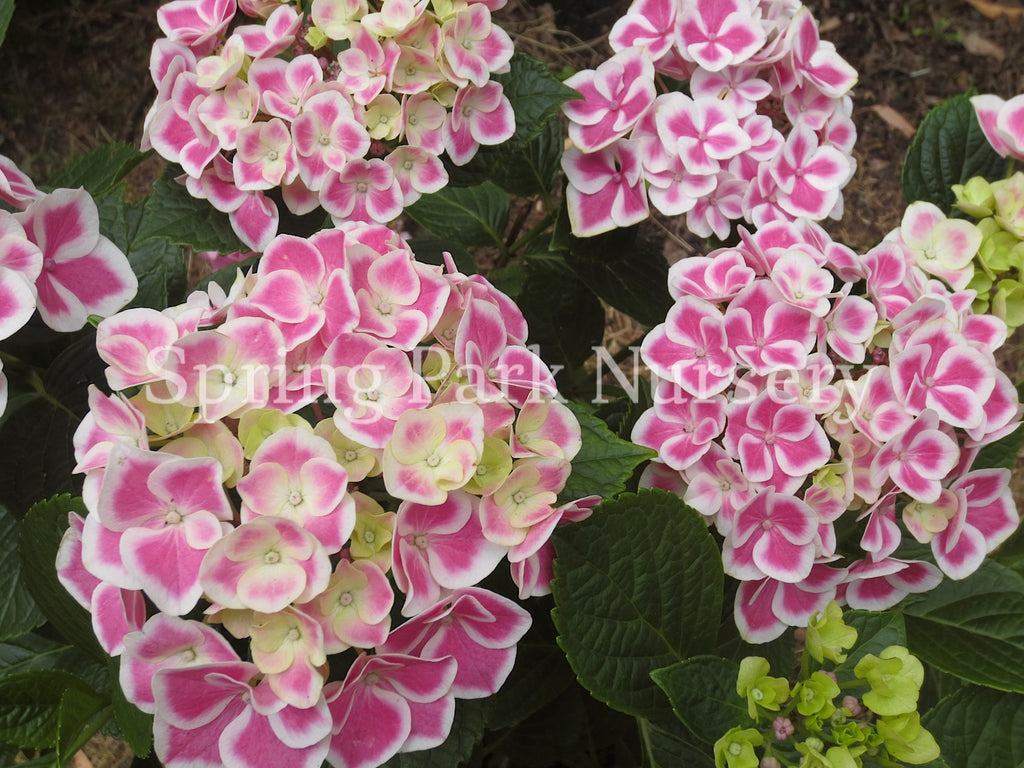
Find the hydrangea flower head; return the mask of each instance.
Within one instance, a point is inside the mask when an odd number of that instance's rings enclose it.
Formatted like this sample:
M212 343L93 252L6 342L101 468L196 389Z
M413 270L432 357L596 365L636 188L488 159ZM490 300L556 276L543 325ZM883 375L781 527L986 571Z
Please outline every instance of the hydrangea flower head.
M922 204L913 204L902 226L858 261L808 221L776 222L751 233L741 230L740 244L674 265L668 279L675 303L663 323L650 331L641 348L641 357L658 379L655 404L636 421L632 439L660 452L645 482L673 489L716 526L723 539L725 573L741 581L733 611L741 633L749 642L766 642L790 627L815 622L808 640L820 655L839 658L842 633L815 615L836 600L873 611L893 606L907 594L931 590L943 577L965 578L1019 523L1002 470L969 470L976 453L1021 421L1022 408L992 355L1006 337L1002 322L972 311L973 292L963 289L958 271L926 266L934 254L972 250L959 227ZM935 563L893 557L906 533L932 547ZM841 547L835 532L840 521L861 527L859 546Z
M129 699L153 714L156 750L167 766L210 765L380 765L398 752L439 746L452 728L456 700L493 695L509 675L531 616L514 602L477 586L504 563L524 596L549 592L552 530L558 525L587 516L598 498L558 503L583 437L571 410L556 401L552 372L524 345L528 330L519 308L483 278L420 263L404 240L380 225L352 224L304 238L281 234L227 296L197 292L182 306L163 311L130 309L107 320L96 337L111 387L134 392L90 393L90 413L74 439L79 471L85 472L87 517L74 517L57 557L60 580L89 611L104 649L122 656L122 685ZM423 360L443 360L449 369L442 377L419 367ZM284 70L283 99L297 90ZM248 648L243 662L233 648Z
M574 235L585 237L637 223L648 217L651 207L668 216L687 214L686 227L701 237L727 238L735 221L743 220L756 226L805 217L820 219L842 213L841 191L854 172L849 96L857 75L828 42L821 41L812 13L798 4L774 3L770 14L751 0L694 0L678 4L664 0L635 0L609 33L614 54L594 70L579 71L565 82L582 95L564 104L572 146L563 154L562 165L568 179L568 212ZM665 89L666 78L687 83L686 89Z
M165 36L154 44L152 74L158 93L146 121L143 144L184 168L188 191L228 214L237 235L248 248L264 250L277 232L280 220L274 189L290 213L303 216L320 206L337 221L391 222L420 195L441 189L449 179L439 156L446 153L457 166L467 163L482 145L496 145L512 137L516 126L511 104L492 74L507 72L514 47L510 37L491 17L498 3L428 3L424 0L386 0L372 10L364 0L314 0L308 9L292 0L281 2L218 0L175 0L159 8L158 17ZM28 196L32 191L12 175L8 195Z

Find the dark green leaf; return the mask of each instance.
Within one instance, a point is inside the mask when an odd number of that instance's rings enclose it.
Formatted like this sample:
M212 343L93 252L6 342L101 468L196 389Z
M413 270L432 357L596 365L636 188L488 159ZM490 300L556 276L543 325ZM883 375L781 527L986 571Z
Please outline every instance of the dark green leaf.
M907 152L902 173L902 186L906 202L921 200L933 203L946 212L952 211L955 201L951 186L964 183L976 175L991 180L1004 178L1007 168L1007 161L999 156L985 138L967 94L961 94L953 97L932 109L924 118Z
M504 143L496 146L483 146L469 163L461 167L452 165L448 168L450 183L456 186L473 186L488 180L492 181L510 194L522 196L550 196L555 176L559 169L564 140L560 121L556 117L547 121L537 136L523 146L512 147Z
M579 755L585 751L588 722L585 704L586 693L576 684L565 689L554 699L531 716L503 735L497 744L492 744L491 749L499 756L498 761L505 757L513 766L525 766L529 768L542 768L562 764L578 764Z
M575 679L561 651L556 645L522 642L517 647L516 664L508 679L499 691L485 701L485 715L488 729L500 729L512 726L522 721L561 694Z
M18 542L18 521L0 505L0 640L6 640L17 637L45 623L46 619L35 603L24 581L19 565ZM0 661L0 675L4 674L2 663Z
M564 266L545 262L535 262L528 265L526 282L519 298L519 305L529 325L529 343L538 345L540 357L549 366L558 366L555 370L573 371L593 354L593 348L601 344L605 322L604 310L598 298L568 270Z
M1024 575L1024 526L1020 526L1001 546L997 548L991 556L999 563L1013 570L1019 574Z
M666 259L656 247L637 240L637 227L625 228L588 238L578 238L571 234L564 204L553 235L551 250L562 252L567 263L588 286L607 303L646 325L653 326L663 322L673 302L667 286L668 266Z
M22 407L38 399L39 395L34 392L27 392L25 393L13 396L8 400L5 411L0 416L0 430L13 413Z
M907 604L903 610L909 649L927 663L970 682L1005 691L1024 692L1024 608L1024 576L989 559L972 575L961 581L945 580L921 599Z
M88 389L90 385L95 385L105 390L107 386L105 375L106 364L99 356L96 350L94 333L90 332L80 337L61 352L52 363L43 378L44 389L48 395L58 402L80 420L89 412L88 397ZM36 498L42 498L49 494L40 494Z
M1000 439L981 448L972 465L971 470L998 468L1013 469L1024 442L1024 424L1009 434Z
M108 656L100 647L94 635L88 612L77 603L58 581L55 565L56 556L61 539L68 525L68 512L73 510L84 517L86 510L80 498L61 495L35 504L22 522L20 539L21 567L26 582L38 606L54 626L69 642L105 663Z
M551 72L543 62L522 52L516 52L511 61L509 73L495 75L491 78L502 84L505 96L509 99L515 114L516 132L506 145L512 148L521 147L534 139L543 129L546 123L560 111L562 104L571 99L580 97L579 93L560 82Z
M713 744L734 726L748 727L753 725L745 701L736 693L736 683L739 672L739 663L716 656L703 655L693 657L651 673L652 678L666 693L678 718L696 736L707 744Z
M517 768L550 768L554 766L636 766L640 747L636 742L636 722L633 718L610 709L592 698L574 682L550 702L512 729L501 732L498 738L487 743L484 752L492 756L484 765L511 765Z
M515 300L520 296L527 279L526 264L515 263L489 271L486 278L499 290Z
M675 768L682 766L689 768L714 768L714 761L706 749L701 748L692 734L680 722L668 721L661 723L652 723L641 718L638 722L645 751L644 768Z
M612 432L622 439L629 440L636 422L642 413L653 406L649 382L635 373L639 370L639 348L634 348L633 382L629 380L611 357L598 350L595 377L597 385L593 402L598 406L593 414L603 420ZM610 390L618 391L616 387L606 387L604 381L606 368L616 382L624 385L623 394L612 400L607 399Z
M151 750L153 735L153 716L142 711L126 699L119 681L120 657L113 657L108 660L111 696L114 717L121 733L137 757L146 757Z
M447 739L443 744L432 749L398 754L382 766L382 768L455 768L464 760L468 758L483 735L484 729L483 700L457 700L454 721Z
M126 189L126 184L120 183L100 193L92 195L98 211L100 232L114 243L121 251L126 253L129 249L133 235L132 228L129 223L129 209L124 200ZM142 206L132 206L133 209Z
M182 247L161 239L150 239L133 246L127 253L129 261L139 281L137 296L126 308L145 307L161 310L169 306L180 303L184 298L187 276L187 265Z
M145 210L143 203L131 205L124 204L123 189L115 188L96 200L100 210L101 229L125 254L139 282L137 294L128 307L144 307L163 309L172 304L176 304L183 300L187 283L187 265L183 249L162 238L147 239L138 237Z
M114 142L102 146L86 155L76 158L59 170L55 176L48 180L47 186L51 188L74 188L83 187L94 196L100 195L118 184L133 168L146 159L149 153L140 152L137 148L122 142Z
M58 762L63 765L70 761L74 755L100 728L111 716L110 702L108 698L88 689L81 689L75 686L68 686L61 696L57 716L57 730L55 744Z
M1024 765L1024 696L970 686L944 699L922 717L922 723L933 735L939 744L944 761L955 768L993 768L1000 766L1019 768Z
M856 629L858 633L855 647L848 654L846 661L838 665L834 671L841 682L855 677L853 670L860 659L869 654L877 655L886 648L894 645L907 646L907 635L903 615L895 612L875 612L847 609L842 616L846 624Z
M152 193L145 203L142 220L135 238L138 243L150 238L159 238L180 246L188 246L200 251L210 250L222 253L229 253L246 249L232 229L227 215L213 208L208 201L193 198L184 186L175 181L175 168L169 168L154 184Z
M477 186L462 188L447 187L435 193L422 196L416 203L405 209L408 215L439 239L470 246L502 246L505 229L508 223L510 200L509 195L489 180Z
M21 517L35 501L55 494L72 492L76 485L72 472L76 462L74 458L72 439L79 422L78 417L59 403L40 397L20 408L6 420L0 433L0 441L7 448L0 453L0 503L16 516Z
M794 632L788 629L772 641L756 644L748 643L741 638L735 621L734 610L735 593L739 583L734 580L727 580L725 589L724 608L720 625L716 653L737 663L747 656L759 656L766 659L776 676L788 676L798 658L795 648Z
M0 46L4 41L15 7L14 0L0 0Z
M56 670L37 670L0 678L0 741L32 749L56 748L62 731L67 738L76 721L81 731L83 717L88 719L89 715L102 710L106 704L105 698L93 690L81 679L69 673ZM62 723L62 704L68 694L63 711L69 722Z
M610 431L605 423L578 404L568 402L568 406L580 421L582 436L582 447L572 461L572 472L560 496L561 500L572 500L591 495L598 495L607 500L622 492L637 466L656 455L653 451L617 437Z
M670 715L667 698L650 677L651 672L713 648L722 603L723 577L720 552L700 515L685 505L677 496L661 491L644 491L600 504L589 519L556 531L553 590L556 606L553 616L561 645L579 680L596 698L617 709L656 721Z
M30 633L9 640L0 644L0 677L38 669L58 669L76 674L98 690L103 690L104 686L100 684L106 674L106 669L99 666L95 660L69 644L54 641L37 634Z

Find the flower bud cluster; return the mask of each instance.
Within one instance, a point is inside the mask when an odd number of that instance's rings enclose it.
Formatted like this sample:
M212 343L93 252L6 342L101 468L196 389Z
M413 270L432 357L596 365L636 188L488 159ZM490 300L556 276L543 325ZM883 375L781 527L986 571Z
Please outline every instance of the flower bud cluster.
M966 184L953 186L958 208L975 218L978 246L969 269L974 272L967 286L978 293L974 306L976 312L988 312L1004 320L1012 331L1024 324L1024 284L1020 278L1024 269L1024 174L1019 171L1007 178L990 182L981 177L972 178Z
M910 593L931 590L945 574L957 580L970 574L1020 524L1005 469L971 469L980 448L1016 430L1023 412L1011 380L998 369L993 354L1006 339L1006 323L971 309L976 296L930 258L932 242L951 252L960 247L960 230L912 206L902 227L862 257L833 242L819 226L806 220L770 223L751 235L741 229L741 244L675 263L668 280L675 303L663 324L650 331L641 348L642 359L657 378L654 406L638 419L632 439L659 452L644 482L677 492L722 533L725 572L741 581L735 604L735 618L746 640L761 643L780 635L787 626L802 626L834 597L862 609L883 610ZM906 534L930 546L936 563L898 558L895 553ZM847 551L837 542L836 525L861 531L859 546Z
M514 47L510 38L490 17L504 2L463 0L314 0L302 14L299 3L222 0L172 0L158 9L158 21L166 37L155 41L150 70L159 93L146 118L143 144L184 169L189 192L227 214L239 238L251 249L263 250L278 231L278 198L292 214L304 215L321 206L336 221L390 222L423 194L438 191L449 179L439 157L446 152L457 166L469 162L481 144L497 144L511 137L516 127L512 107L492 73L507 71ZM243 18L252 23L232 24L237 12Z
M686 214L687 229L700 236L727 239L733 222L742 219L758 227L775 220L838 218L842 212L841 192L856 166L851 154L855 138L849 94L857 74L820 35L808 8L787 0L635 0L609 34L614 55L595 70L581 71L565 81L583 96L564 105L573 146L565 152L561 163L568 179L568 212L575 235L588 236L637 223L648 217L651 206L666 216Z
M77 331L85 325L90 315L107 316L119 310L135 296L139 284L123 252L99 232L99 215L94 199L83 189L58 189L46 195L6 156L0 155L0 200L14 208L14 214L0 208L0 340L6 339L25 326L36 311L47 326L59 332ZM7 380L0 367L0 415L5 411L8 395Z
M940 750L933 736L921 725L917 705L924 674L922 663L903 646L888 646L877 655L866 653L840 682L835 673L810 667L812 658L819 666L826 658L841 663L856 643L857 631L844 623L839 605L832 600L821 614L812 615L808 628L808 638L831 638L830 653L822 654L820 645L807 644L798 678L791 688L788 678L770 676L770 663L760 656L742 659L736 686L737 695L745 701L754 727L736 726L714 744L715 768L763 768L782 765L804 768L860 768L864 765L922 765L938 758ZM845 689L864 690L861 700L841 693Z
M97 345L113 395L90 390L90 409L74 440L88 516L73 516L58 556L58 576L90 613L104 649L121 657L122 686L129 700L155 716L156 750L167 766L224 765L377 766L401 751L431 748L447 738L456 698L480 698L496 692L512 669L516 644L530 626L530 616L513 601L476 586L506 560L522 597L548 592L554 526L586 517L597 500L560 501L582 438L573 413L557 400L552 373L525 345L527 323L512 301L482 278L420 264L401 238L380 225L352 224L304 239L283 234L271 242L254 272L239 276L229 292L212 285L173 309L129 309L99 323ZM393 606L407 620L393 627Z

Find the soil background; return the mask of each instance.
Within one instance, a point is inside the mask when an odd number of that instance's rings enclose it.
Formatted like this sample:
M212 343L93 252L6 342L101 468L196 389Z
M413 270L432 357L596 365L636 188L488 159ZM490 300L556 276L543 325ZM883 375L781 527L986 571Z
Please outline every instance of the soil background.
M858 138L855 154L859 169L844 192L845 214L842 221L827 223L834 237L864 253L900 222L904 205L899 174L916 126L931 107L970 88L1008 98L1024 90L1024 7L1016 0L813 0L807 3L820 23L821 33L861 74L853 96ZM0 53L0 151L41 184L65 162L113 139L137 144L144 116L155 92L148 70L149 46L160 33L154 15L159 3L153 0L20 0ZM555 69L595 67L610 54L605 38L609 27L626 9L628 2L511 0L495 17L513 36L518 47L549 62ZM108 768L130 764L131 758L122 744L96 742L76 758L76 768ZM679 223L652 226L649 236L663 239L669 259L703 246L687 236ZM143 194L160 169L160 160L152 159L135 170L129 180L133 194ZM1019 340L1005 348L1004 369L1015 381L1024 377L1024 355Z

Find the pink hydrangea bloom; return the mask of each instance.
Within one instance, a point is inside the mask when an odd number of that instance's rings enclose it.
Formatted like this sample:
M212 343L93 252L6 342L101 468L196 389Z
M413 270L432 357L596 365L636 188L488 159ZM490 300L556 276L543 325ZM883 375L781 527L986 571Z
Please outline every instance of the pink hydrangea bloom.
M562 109L570 120L569 134L572 141L584 152L594 152L621 138L631 130L654 102L655 95L653 62L649 53L640 48L627 48L599 66L597 70L584 70L567 79L564 83L579 92L583 98L568 101Z
M742 220L759 227L771 222L842 215L841 191L855 168L851 155L854 136L848 93L856 81L856 73L818 33L816 21L807 9L792 3L758 3L751 0L696 0L682 4L659 0L634 0L609 33L614 55L593 70L580 71L567 80L583 97L564 103L571 143L562 162L570 183L567 204L573 233L584 238L646 219L651 204L664 215L686 215L686 227L699 236L728 239L734 222ZM606 187L622 193L617 172L627 173L628 161L615 162L608 148L628 142L638 142L647 185L629 177L630 195L614 204L629 211L608 214L614 194L596 195ZM683 88L667 88L665 78L686 83ZM587 176L595 182L584 190Z
M455 699L493 695L508 676L530 616L516 604L476 586L508 558L523 596L548 592L553 527L586 517L599 498L558 505L583 436L571 410L557 402L552 372L525 345L529 331L518 307L484 278L422 265L398 234L381 226L348 222L305 239L284 235L272 240L258 265L226 291L214 286L163 312L129 310L111 318L97 338L113 384L129 391L90 392L90 411L73 440L89 515L73 519L58 558L62 583L92 614L95 632L105 650L125 654L121 682L129 699L154 715L155 752L167 766L292 764L318 766L323 759L375 766L398 752L431 748L444 742L452 728ZM429 350L449 367L439 378L421 358ZM407 621L393 629L392 610L398 602ZM202 612L204 624L183 617Z
M37 246L42 255L42 268L35 280L36 306L44 322L55 330L66 332L82 329L90 315L110 316L135 296L138 282L124 254L109 240L99 233L99 215L93 198L84 190L59 189L30 203L23 212L15 215L29 241Z
M428 13L426 0L389 0L371 9L364 0L314 0L308 9L268 0L174 0L160 8L159 21L165 36L154 43L150 70L158 94L145 119L143 146L182 166L188 191L227 213L237 234L250 249L263 250L275 236L280 222L276 199L300 217L322 207L340 225L347 221L391 222L421 195L436 192L449 181L440 158L445 152L456 165L468 163L479 146L503 143L516 131L512 107L493 75L508 72L514 47L508 34L490 16L500 1L460 3ZM20 206L37 194L0 161L0 196ZM323 55L333 47L337 55Z
M801 626L833 597L869 611L890 608L909 594L928 591L945 575L963 579L1020 523L1009 496L1005 470L969 470L981 444L997 440L1024 412L1010 384L998 370L993 353L1004 338L1002 326L972 312L973 292L952 290L927 277L898 229L860 259L809 221L776 221L752 233L740 230L740 244L676 263L668 275L674 303L664 322L650 331L640 349L642 361L659 377L653 406L635 421L633 440L658 450L658 458L641 483L677 493L724 536L723 557L726 573L740 581L734 615L742 636L750 642L768 642L790 626ZM938 566L894 557L907 531L922 543L930 543ZM926 240L940 221L918 206L905 226L920 226ZM938 247L955 246L958 232L937 230ZM836 535L851 526L860 533L855 539ZM829 564L841 557L852 563L845 570Z

